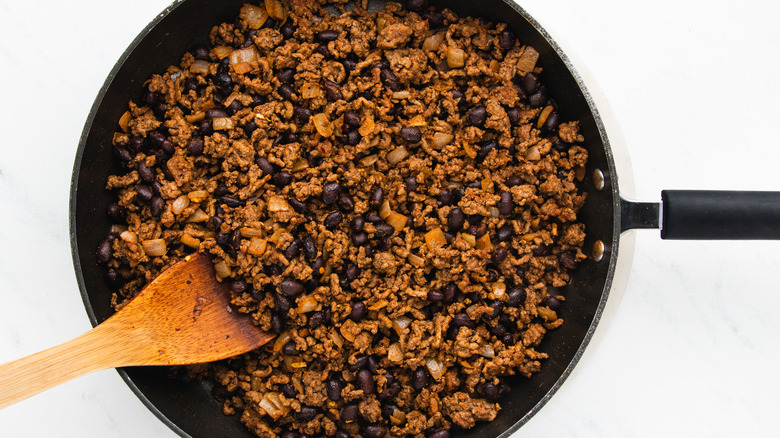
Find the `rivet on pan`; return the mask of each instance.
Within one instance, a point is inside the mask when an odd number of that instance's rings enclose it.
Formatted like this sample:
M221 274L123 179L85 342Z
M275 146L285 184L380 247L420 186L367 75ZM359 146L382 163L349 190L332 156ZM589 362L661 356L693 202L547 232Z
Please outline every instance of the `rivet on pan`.
M596 190L600 191L604 189L605 185L605 179L603 174L601 170L599 169L595 169L592 174L593 182L596 189Z
M592 254L593 260L597 262L601 261L604 255L605 249L604 243L602 241L598 240L594 243Z

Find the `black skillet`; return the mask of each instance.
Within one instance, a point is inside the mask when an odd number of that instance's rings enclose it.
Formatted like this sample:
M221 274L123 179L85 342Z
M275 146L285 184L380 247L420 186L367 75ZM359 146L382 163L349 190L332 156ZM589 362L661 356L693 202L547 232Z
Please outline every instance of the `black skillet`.
M503 408L497 419L458 435L462 437L507 437L531 418L553 395L573 369L591 338L606 303L613 280L621 232L635 228L661 228L662 238L674 239L780 239L780 196L776 193L663 191L661 203L635 203L621 198L614 163L606 132L593 102L579 76L555 42L525 11L502 0L430 1L439 7L446 6L463 16L470 15L507 23L522 43L533 45L540 53L541 77L558 106L563 120L579 120L590 156L586 181L589 197L580 215L587 228L586 248L593 248L592 256L578 267L570 284L561 291L568 299L560 312L566 323L558 329L547 334L539 349L550 354L540 372L529 379L521 378L510 379L511 394L502 401ZM139 34L112 70L93 105L79 144L72 178L70 230L75 269L83 300L93 325L103 321L113 313L110 303L111 291L95 258L95 250L111 224L105 212L113 198L104 188L107 176L120 170L112 151L112 136L129 100L137 100L146 79L180 60L180 55L205 41L212 25L234 19L245 0L181 0L170 6ZM119 369L120 375L151 411L181 436L204 437L252 437L236 416L223 416L220 404L211 396L209 384L182 383L168 378L164 370L157 368Z

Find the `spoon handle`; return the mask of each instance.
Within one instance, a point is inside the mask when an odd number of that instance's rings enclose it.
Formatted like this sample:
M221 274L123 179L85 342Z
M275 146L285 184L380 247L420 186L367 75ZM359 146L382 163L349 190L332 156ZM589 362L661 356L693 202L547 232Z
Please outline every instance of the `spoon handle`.
M121 346L112 335L111 326L103 324L76 338L59 345L25 357L0 365L0 410L43 391L75 378L95 371L123 365L126 359L121 351Z

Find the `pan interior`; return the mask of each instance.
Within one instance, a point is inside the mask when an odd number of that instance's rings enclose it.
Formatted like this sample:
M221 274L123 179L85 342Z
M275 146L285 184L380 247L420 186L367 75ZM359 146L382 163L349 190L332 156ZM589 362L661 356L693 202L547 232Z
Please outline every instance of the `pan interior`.
M619 199L613 160L602 124L588 94L569 62L538 24L522 10L501 0L453 0L430 2L438 7L448 7L463 16L470 15L507 23L521 42L532 45L540 52L541 78L558 104L563 120L579 120L590 156L588 175L599 168L605 176L605 187L598 192L587 176L585 181L589 196L580 218L587 226L586 248L590 248L597 239L604 242L607 251L600 262L589 259L581 264L573 274L573 281L560 292L568 299L560 314L566 322L563 326L548 333L539 349L551 355L543 363L542 370L530 379L520 377L509 379L511 394L502 400L502 411L497 419L459 435L463 437L507 436L528 420L552 395L575 365L591 336L605 303L613 275L619 232ZM120 170L112 151L112 136L129 100L139 100L144 81L154 73L164 71L169 65L178 63L182 54L198 44L204 44L212 26L225 21L232 21L245 0L187 0L174 3L139 35L116 65L106 81L91 111L81 138L74 168L71 192L71 240L76 273L84 302L93 324L105 321L113 312L110 303L111 291L102 268L96 263L95 250L111 224L105 212L113 198L104 188L108 176ZM168 378L166 369L156 368L132 368L119 371L130 387L154 413L180 435L198 437L253 437L235 416L223 416L220 404L211 396L209 384L186 383ZM373 2L372 9L380 7L382 2Z

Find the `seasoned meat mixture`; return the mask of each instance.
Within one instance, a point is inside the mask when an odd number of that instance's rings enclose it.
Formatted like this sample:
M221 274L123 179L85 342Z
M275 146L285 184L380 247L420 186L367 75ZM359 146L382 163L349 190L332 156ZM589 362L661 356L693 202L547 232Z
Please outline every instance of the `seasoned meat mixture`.
M263 437L443 437L500 415L500 400L510 389L501 379L517 373L530 377L548 356L537 348L546 332L563 324L556 312L566 298L553 291L569 282L568 272L583 259L584 226L576 219L586 197L579 187L587 157L577 121L563 120L540 79L537 51L517 40L506 26L427 7L424 1L411 0L404 6L390 2L379 12L369 13L364 3L332 13L313 0L267 1L243 6L236 21L213 27L207 45L192 48L178 64L146 81L142 95L120 120L113 147L125 171L109 178L106 186L118 196L108 213L117 221L97 253L117 291L113 303L118 309L163 270L195 250L213 255L217 276L231 285L234 308L277 337L266 347L228 361L176 370L179 377L214 380L214 396L224 402L224 414L237 415L252 432Z

